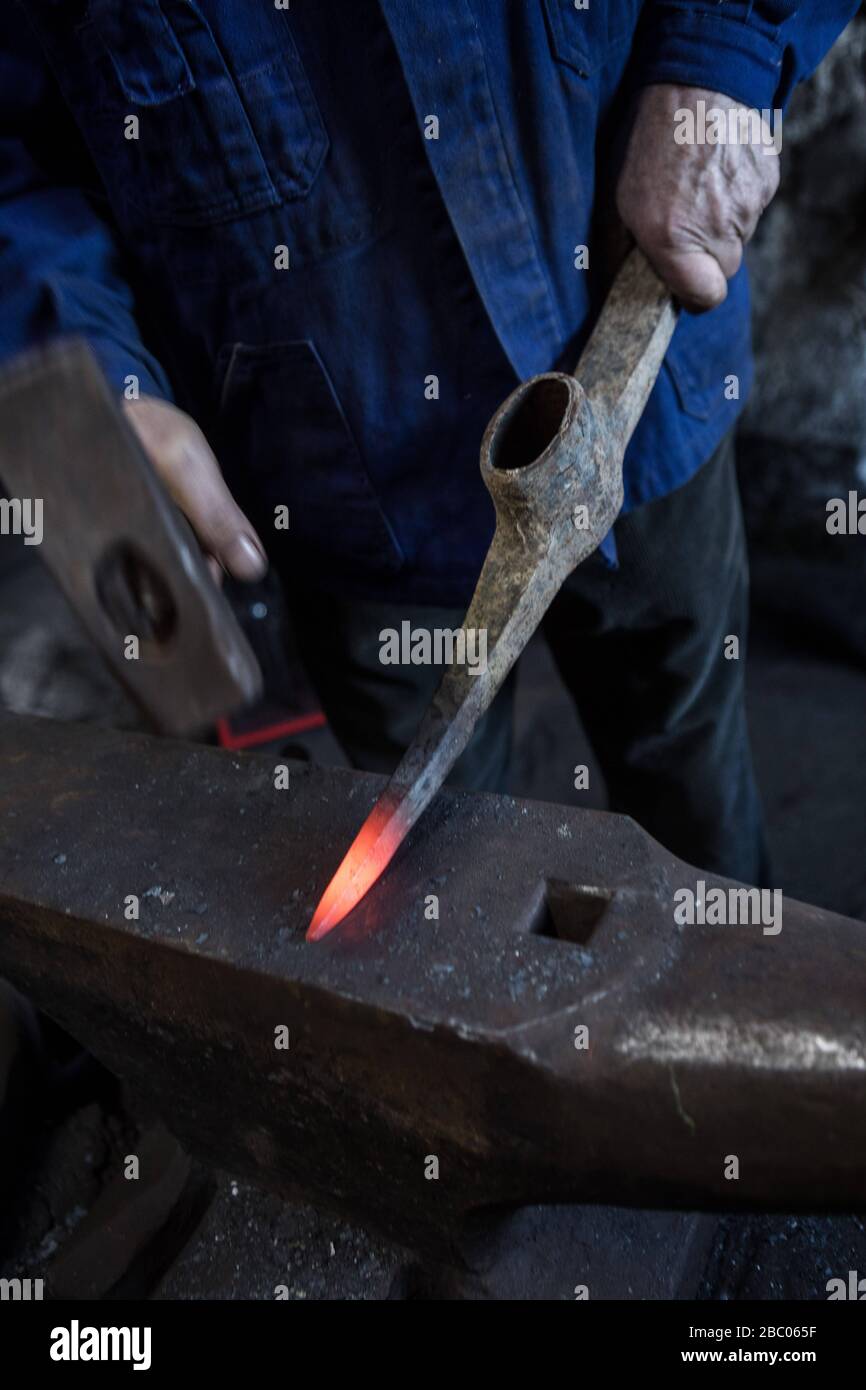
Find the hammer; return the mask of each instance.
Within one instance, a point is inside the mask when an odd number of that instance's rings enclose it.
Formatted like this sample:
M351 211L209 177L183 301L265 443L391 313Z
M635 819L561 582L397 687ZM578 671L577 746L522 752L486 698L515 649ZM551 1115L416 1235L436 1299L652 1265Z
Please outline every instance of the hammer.
M170 499L118 405L91 350L81 339L69 338L18 357L0 376L0 476L14 503L38 505L45 520L38 544L43 558L114 673L156 728L171 733L195 732L256 697L262 684L258 663L225 597L213 582L190 527Z
M496 509L496 530L454 650L468 651L473 633L487 632L486 668L473 672L465 662L449 666L413 740L321 898L307 932L307 940L319 940L338 924L372 887L445 780L566 578L600 544L619 512L623 500L622 459L657 376L679 316L671 296L640 250L633 249L621 268L573 375L557 372L542 373L519 385L493 416L482 438L479 467Z

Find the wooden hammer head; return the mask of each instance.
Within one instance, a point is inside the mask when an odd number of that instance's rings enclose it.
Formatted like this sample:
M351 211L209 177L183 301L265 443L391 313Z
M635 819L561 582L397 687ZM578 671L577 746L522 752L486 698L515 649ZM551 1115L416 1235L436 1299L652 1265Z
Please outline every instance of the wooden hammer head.
M213 582L191 530L166 493L122 413L90 349L81 340L69 339L17 359L0 377L0 475L10 496L38 503L42 521L39 551L110 667L157 728L174 733L192 732L256 697L261 681L258 665L226 599Z

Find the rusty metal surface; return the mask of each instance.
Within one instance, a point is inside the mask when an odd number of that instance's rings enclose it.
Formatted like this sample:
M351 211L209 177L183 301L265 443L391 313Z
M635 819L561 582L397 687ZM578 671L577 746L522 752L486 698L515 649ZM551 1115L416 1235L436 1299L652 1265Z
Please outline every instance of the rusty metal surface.
M326 934L362 897L439 790L566 578L601 543L622 507L622 459L658 373L678 318L671 297L640 251L635 248L622 267L574 375L546 373L521 384L494 414L481 443L481 473L496 508L496 530L463 625L464 633L486 633L487 665L480 673L457 663L448 668L417 732L372 813L351 844L338 886L320 906L309 932L312 940Z
M382 778L292 764L289 791L275 791L272 759L5 714L0 725L0 970L111 1067L141 1086L192 1153L286 1195L307 1195L376 1225L401 1241L441 1248L468 1212L490 1204L597 1200L646 1205L857 1208L866 1194L866 926L789 900L779 936L763 935L760 926L678 927L672 914L675 889L726 883L674 860L627 818L489 796L442 794L424 826L350 920L315 947L304 942L304 927L348 833L377 798ZM123 917L128 894L141 900L140 920ZM290 1050L274 1049L277 1026L290 1028ZM576 1050L574 1029L589 1027L589 1049ZM429 1155L439 1157L439 1180L423 1177ZM724 1178L729 1155L739 1157L739 1180ZM438 897L439 920L426 920L429 894Z
M18 358L0 377L0 476L11 496L42 500L44 536L37 548L113 672L157 727L174 732L192 732L255 698L261 685L258 665L228 603L213 582L191 530L168 497L116 403L92 353L82 341L70 339ZM126 659L126 637L139 638L139 658Z

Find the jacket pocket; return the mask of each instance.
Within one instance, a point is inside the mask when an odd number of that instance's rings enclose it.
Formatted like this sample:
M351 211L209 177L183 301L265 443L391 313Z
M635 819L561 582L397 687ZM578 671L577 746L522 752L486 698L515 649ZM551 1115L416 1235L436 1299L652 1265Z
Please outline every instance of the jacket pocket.
M665 365L673 381L681 408L687 414L698 420L707 421L723 409L732 410L726 391L732 378L736 379L739 400L745 401L752 382L751 337L748 315L727 300L723 305L704 316L682 315L665 359Z
M84 134L100 174L121 221L138 216L155 223L193 226L229 220L307 194L327 151L327 136L283 10L255 6L244 20L243 53L224 52L197 0L96 0L61 6L54 0L29 0L28 10L66 98Z
M227 476L265 524L273 524L275 506L289 507L289 530L275 535L286 542L289 563L351 576L359 567L368 573L393 573L400 569L405 558L375 493L329 375L312 341L307 340L259 346L239 342L222 347L217 360L218 408L217 449Z
M587 78L604 65L612 55L612 51L629 42L633 35L640 11L642 0L586 0L586 8L579 8L575 0L544 0L554 56L561 62L575 70L579 76Z

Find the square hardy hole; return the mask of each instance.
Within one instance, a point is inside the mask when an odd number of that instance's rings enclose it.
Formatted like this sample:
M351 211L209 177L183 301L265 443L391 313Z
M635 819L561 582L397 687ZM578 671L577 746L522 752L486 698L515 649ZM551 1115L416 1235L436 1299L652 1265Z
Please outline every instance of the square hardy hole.
M615 898L615 890L586 885L576 885L560 880L546 880L543 894L530 929L533 934L583 945L587 944Z

